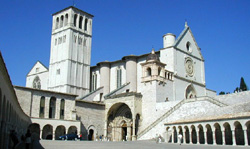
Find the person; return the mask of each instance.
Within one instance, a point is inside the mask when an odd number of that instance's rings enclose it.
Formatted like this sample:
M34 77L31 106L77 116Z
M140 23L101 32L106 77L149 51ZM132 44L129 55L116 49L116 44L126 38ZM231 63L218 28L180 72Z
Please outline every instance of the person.
M178 137L180 144L181 145L182 138L182 134L179 134Z
M17 136L16 132L14 131L16 130L11 130L10 137L13 143L13 148L15 148L15 147L18 143L19 142Z
M25 139L26 149L29 149L30 148L31 140L31 134L29 129L28 129L26 134L25 135Z
M158 140L158 141L160 144L162 140L161 139L161 135L159 135Z

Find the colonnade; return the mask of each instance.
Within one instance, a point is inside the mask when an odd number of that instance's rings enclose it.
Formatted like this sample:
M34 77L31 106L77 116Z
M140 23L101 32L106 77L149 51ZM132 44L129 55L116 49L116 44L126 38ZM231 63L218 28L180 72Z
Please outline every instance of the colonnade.
M166 141L169 143L173 143L194 144L203 144L224 145L243 145L247 146L250 145L250 120L248 119L240 119L238 120L227 120L219 121L194 123L186 124L175 124L165 125L166 127ZM183 135L182 136L182 140L178 139L179 134Z

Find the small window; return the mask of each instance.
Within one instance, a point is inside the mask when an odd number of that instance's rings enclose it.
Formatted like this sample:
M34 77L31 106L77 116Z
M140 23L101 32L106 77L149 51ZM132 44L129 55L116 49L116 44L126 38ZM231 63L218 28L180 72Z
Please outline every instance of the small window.
M192 49L191 44L192 43L188 42L187 41L186 46L188 52L192 52Z
M88 19L85 19L85 21L84 30L87 31Z
M74 17L74 25L76 28L77 18L77 14L75 14Z
M55 45L57 45L57 39L55 39Z
M39 71L39 68L36 68L36 73L40 72Z
M82 24L83 18L84 17L80 16L79 23L79 28L82 29Z
M65 16L61 16L60 25L60 27L63 27L64 17Z
M57 16L56 23L56 30L59 26L59 18Z
M37 89L41 89L41 82L39 77L37 75L33 81L33 88Z
M59 75L60 75L60 69L57 69L56 74Z
M65 27L68 23L68 14L66 14L65 17Z
M147 72L146 76L151 76L151 68L149 67L147 68Z

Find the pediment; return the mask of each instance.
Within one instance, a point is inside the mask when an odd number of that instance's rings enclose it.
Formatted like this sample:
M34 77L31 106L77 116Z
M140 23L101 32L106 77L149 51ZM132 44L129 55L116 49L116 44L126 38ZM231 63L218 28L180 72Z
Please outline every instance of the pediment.
M37 61L34 65L30 71L27 75L28 76L40 73L47 72L48 72L48 68L39 61Z

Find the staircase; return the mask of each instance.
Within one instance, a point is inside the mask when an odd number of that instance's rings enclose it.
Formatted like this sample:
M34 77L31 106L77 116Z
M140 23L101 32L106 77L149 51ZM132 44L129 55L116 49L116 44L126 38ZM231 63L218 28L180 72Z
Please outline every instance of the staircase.
M158 124L161 122L176 110L182 106L182 105L186 103L198 101L205 100L210 102L221 107L228 106L228 105L217 100L211 97L205 96L196 98L188 99L184 99L182 100L160 117L151 124L138 134L137 138L139 138L148 132Z

